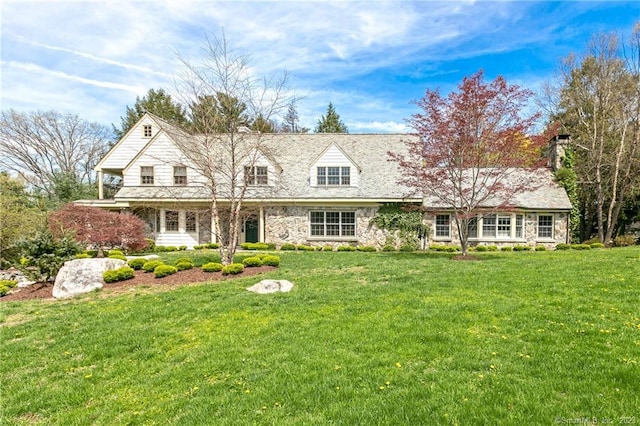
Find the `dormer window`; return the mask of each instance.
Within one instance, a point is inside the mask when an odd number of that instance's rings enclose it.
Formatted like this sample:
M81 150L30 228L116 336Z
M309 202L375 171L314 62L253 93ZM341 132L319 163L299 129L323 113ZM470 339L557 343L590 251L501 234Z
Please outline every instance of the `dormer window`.
M186 166L174 166L174 174L173 172L174 180L174 185L186 185L187 183L187 170Z
M254 166L252 167L245 167L245 179L247 185L268 185L268 168L265 166Z
M144 125L143 128L143 135L145 138L149 138L152 137L152 126L150 125Z
M321 167L317 167L317 185L330 186L350 186L351 183L350 178L350 167L327 167L323 166Z

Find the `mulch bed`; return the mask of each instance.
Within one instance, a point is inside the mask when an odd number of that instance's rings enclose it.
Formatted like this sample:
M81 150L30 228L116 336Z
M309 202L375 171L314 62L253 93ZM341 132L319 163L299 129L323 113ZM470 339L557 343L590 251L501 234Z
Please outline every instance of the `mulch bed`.
M187 284L234 279L256 275L276 269L272 266L255 267L245 268L242 273L235 275L224 275L220 272L205 272L200 268L194 268L189 270L179 271L175 274L161 278L157 278L151 273L146 273L143 271L136 271L135 275L132 279L104 285L103 290L110 290L111 293L118 293L125 292L132 288L139 286L153 286L174 287ZM50 283L37 283L27 287L13 289L11 293L3 297L0 297L0 301L8 301L38 299L53 299L52 293L54 284Z

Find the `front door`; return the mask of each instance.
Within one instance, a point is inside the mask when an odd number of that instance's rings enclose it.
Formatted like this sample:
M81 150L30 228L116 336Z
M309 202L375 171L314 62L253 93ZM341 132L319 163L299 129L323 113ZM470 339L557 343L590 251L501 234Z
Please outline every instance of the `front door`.
M252 243L259 242L259 226L257 218L248 218L245 222L245 242Z

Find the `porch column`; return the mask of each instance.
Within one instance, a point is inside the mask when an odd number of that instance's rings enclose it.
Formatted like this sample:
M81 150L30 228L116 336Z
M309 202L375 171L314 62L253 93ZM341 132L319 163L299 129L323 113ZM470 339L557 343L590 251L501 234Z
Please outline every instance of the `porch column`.
M261 206L259 210L258 221L258 242L265 242L265 223L264 208Z
M97 172L98 188L98 199L102 199L104 198L103 181L103 173L101 170Z

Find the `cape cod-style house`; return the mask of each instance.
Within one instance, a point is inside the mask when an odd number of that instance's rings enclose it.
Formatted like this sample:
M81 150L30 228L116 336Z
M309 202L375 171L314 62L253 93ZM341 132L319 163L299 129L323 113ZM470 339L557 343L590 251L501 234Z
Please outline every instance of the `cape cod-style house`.
M425 207L424 220L431 230L424 243L457 244L458 240L450 211L425 197L407 196L412 191L398 184L401 176L397 164L389 160L388 152L405 153L408 134L262 134L259 147L250 168L245 166L243 179L248 185L244 199L242 227L238 243L249 242L286 243L316 245L372 245L380 248L389 241L389 233L372 225L371 220L384 203L407 203ZM208 209L211 204L211 196L204 177L183 150L185 143L177 138L197 137L184 134L162 119L147 113L105 156L94 168L98 174L99 196L97 200L80 200L76 203L120 211L130 211L144 219L157 245L191 247L219 240ZM553 181L551 169L543 168L521 173L530 173L540 184L517 195L509 210L492 210L490 205L475 220L469 243L489 245L554 245L567 242L570 202L564 190ZM106 199L103 184L105 175L121 177L121 186L112 197Z

